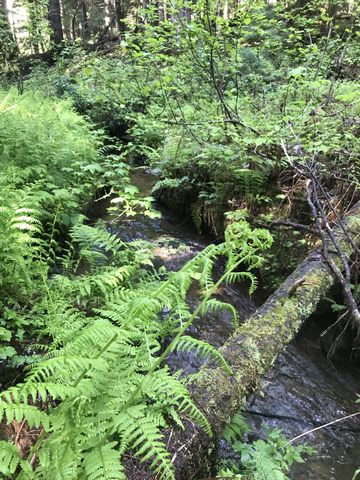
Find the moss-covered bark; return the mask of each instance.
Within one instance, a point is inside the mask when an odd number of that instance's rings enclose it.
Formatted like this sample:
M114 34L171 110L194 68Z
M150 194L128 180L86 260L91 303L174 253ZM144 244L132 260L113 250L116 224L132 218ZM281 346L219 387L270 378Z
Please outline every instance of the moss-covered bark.
M319 302L323 298L335 281L323 257L320 248L311 253L260 309L245 322L224 345L221 350L233 370L234 374L230 375L222 369L211 366L204 367L196 381L191 388L193 398L209 419L213 430L213 438L209 438L194 425L187 423L186 431L174 431L168 432L168 443L173 456L177 480L189 480L193 478L201 478L211 471L211 454L225 426L242 405L247 394L256 389L263 375L287 345L294 337L302 324L315 310ZM360 204L357 204L344 219L348 232L357 246L360 242ZM336 233L339 244L347 256L351 255L352 247L345 235L339 228ZM337 254L331 254L340 268L341 262Z

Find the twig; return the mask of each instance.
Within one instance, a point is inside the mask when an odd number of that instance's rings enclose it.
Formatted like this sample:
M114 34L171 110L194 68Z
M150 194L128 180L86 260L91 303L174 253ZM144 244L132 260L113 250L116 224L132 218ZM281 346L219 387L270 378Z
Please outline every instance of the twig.
M171 460L171 463L174 463L176 458L178 454L179 453L185 448L189 448L189 446L192 442L195 437L195 432L189 440L187 444L186 443L182 444L179 448L174 454Z
M286 446L307 435L314 432L325 428L332 425L353 417L360 415L360 411L355 413L351 414L328 423L312 429L305 432L295 437L288 441L285 445Z
M343 327L343 328L339 334L335 339L332 344L327 354L327 358L330 360L331 360L336 351L348 328L351 321L351 316L346 323L345 327Z
M316 227L322 243L323 255L333 274L340 284L343 291L345 303L354 322L358 331L358 337L360 334L360 313L358 307L351 290L351 273L348 259L342 250L329 223L328 219L318 195L317 187L316 172L316 164L314 163L310 166L307 164L298 164L293 163L293 166L298 173L307 179L305 183L306 193L308 203L316 223ZM329 238L335 250L335 253L340 257L345 271L345 277L331 256L329 255L328 244ZM282 143L283 148L286 153L286 146ZM327 233L327 237L325 236L324 227ZM346 229L345 224L341 227Z
M21 423L20 427L17 433L14 443L15 445L17 444L20 437L21 432L24 426L26 419L24 418Z
M268 223L259 221L254 222L254 224L259 226L262 227L269 228L278 227L293 228L293 229L305 231L315 235L318 235L318 230L310 226L294 222L293 221L277 219L278 220L272 220L272 221Z
M115 193L115 191L112 187L110 190L110 191L99 198L95 199L94 202L99 202L111 196Z

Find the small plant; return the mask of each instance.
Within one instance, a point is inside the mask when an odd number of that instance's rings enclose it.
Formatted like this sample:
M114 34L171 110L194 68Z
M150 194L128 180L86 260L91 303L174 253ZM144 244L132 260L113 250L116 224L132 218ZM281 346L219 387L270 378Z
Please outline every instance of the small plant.
M220 467L219 478L228 477L250 480L289 480L287 473L290 467L294 462L303 463L302 454L312 454L315 450L305 445L295 446L291 445L283 435L279 429L270 430L265 440L260 439L250 444L245 443L241 440L244 434L251 430L245 421L241 414L236 414L229 426L225 429L224 436L225 440L230 443L235 453L239 455L240 459L239 463L231 462L227 462Z

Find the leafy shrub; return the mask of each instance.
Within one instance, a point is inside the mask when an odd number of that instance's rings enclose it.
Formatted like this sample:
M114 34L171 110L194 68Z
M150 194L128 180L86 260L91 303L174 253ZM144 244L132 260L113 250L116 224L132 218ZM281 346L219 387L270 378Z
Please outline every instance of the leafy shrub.
M317 161L324 185L336 190L333 194L351 199L357 184L359 158L357 80L344 72L357 68L357 18L351 28L344 31L340 25L334 24L329 36L323 36L322 31L331 20L325 8L319 17L313 13L319 11L319 2L313 0L300 11L286 8L281 2L271 7L262 1L239 6L235 18L220 18L213 3L192 2L193 20L178 31L172 22L150 23L137 33L130 30L114 54L100 58L95 55L78 54L75 61L65 60L49 75L61 93L71 96L80 111L87 113L96 123L124 140L123 154L136 162L147 163L160 170L161 178L156 195L187 203L186 210L195 220L198 228L208 228L219 234L224 228L224 211L243 207L251 212L278 212L276 195L292 189L289 172L292 162ZM333 175L341 177L341 183L334 187ZM175 42L176 49L169 52L169 46ZM336 62L341 58L341 73ZM347 191L345 182L350 182L351 188Z

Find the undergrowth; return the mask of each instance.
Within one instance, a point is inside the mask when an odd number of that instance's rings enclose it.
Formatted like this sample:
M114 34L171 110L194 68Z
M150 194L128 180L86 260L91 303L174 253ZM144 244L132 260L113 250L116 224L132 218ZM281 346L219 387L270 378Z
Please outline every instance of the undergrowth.
M124 479L125 475L122 460L128 450L162 478L175 478L170 456L162 439L161 431L170 421L182 427L184 418L194 421L210 435L212 431L207 420L191 399L186 386L187 380L171 374L164 360L171 351L195 349L196 354L215 361L229 371L229 366L218 351L206 343L185 334L199 314L225 308L232 313L234 328L238 325L235 308L212 298L221 284L247 280L251 292L256 288L255 270L263 263L262 252L271 246L272 238L266 230L252 229L245 220L230 223L223 242L209 246L177 272L155 271L150 246L141 240L126 244L108 231L105 224L90 225L80 208L99 188L110 187L119 194L111 201L127 216L139 211L151 214L150 199L139 199L136 188L129 185L126 166L114 154L105 159L101 154L103 137L74 112L69 102L49 99L36 92L27 92L23 97L11 91L2 95L1 125L3 166L0 218L1 224L1 321L0 334L3 342L0 351L4 366L27 364L18 382L2 392L0 399L0 417L8 438L1 440L0 471L5 479ZM200 286L201 302L194 312L190 311L186 301L187 291L194 282ZM220 257L228 259L222 278L214 282L212 274L214 263ZM118 179L110 166L124 175ZM21 431L29 441L20 443ZM166 338L172 339L164 350L163 343Z
M251 289L255 288L255 278L250 271L261 264L260 252L271 244L271 238L265 230L252 231L245 222L229 227L224 244L210 246L188 263L178 272L169 274L167 280L161 280L155 272L142 270L142 266L150 263L149 251L134 243L126 245L103 229L84 225L75 226L71 231L73 249L79 248L74 265L70 253L65 258L64 275L53 277L47 282L45 296L35 307L36 327L53 341L41 346L46 352L32 364L23 383L10 388L2 394L1 409L8 423L25 419L29 428L40 429L38 441L24 460L11 444L2 442L2 473L9 476L22 469L15 478L56 478L61 475L65 478L125 478L120 460L129 447L141 461L151 460L151 468L163 478L173 478L172 465L160 432L170 418L181 426L181 414L195 421L210 435L210 425L190 398L183 380L171 375L163 362L170 350L194 348L199 355L212 358L228 369L226 362L216 350L205 343L183 335L199 313L227 306L210 298L223 281L232 283L240 279L250 280ZM203 288L203 300L195 312L190 312L185 301L188 288L195 279ZM211 274L214 261L220 254L228 257L227 270L218 282L213 283ZM84 258L91 267L87 273L74 277L78 263ZM169 346L160 354L161 341L168 335L174 337ZM38 453L39 464L33 473L30 466L32 456Z
M303 8L292 12L282 1L272 6L260 0L239 5L234 18L220 18L214 2L187 2L194 14L191 22L178 29L170 20L158 24L151 22L151 10L148 24L139 32L129 29L118 48L106 57L86 53L77 47L66 50L54 70L33 76L29 84L41 83L47 85L48 93L72 97L78 109L124 141L123 153L137 162L144 162L159 169L161 178L156 188L157 194L187 201L188 212L193 214L199 227L220 231L224 228L223 213L230 209L247 209L255 215L259 212L288 216L302 193L302 187L292 183L291 163L315 157L325 184L345 202L350 200L357 183L359 165L358 118L359 109L358 54L359 22L356 4L352 15L353 21L347 27L331 16L318 0L307 2ZM334 186L334 175L342 179Z
M303 454L314 454L314 449L304 445L295 446L288 442L279 429L273 429L268 431L266 439L259 439L251 443L245 443L243 440L244 436L252 430L247 424L242 415L239 413L234 416L232 421L226 428L224 432L224 438L231 446L234 453L238 456L238 461L232 460L222 461L220 464L217 478L233 478L251 480L289 480L288 474L291 466L294 462L300 463L304 463Z
M219 238L226 227L225 211L248 211L250 221L273 226L272 220L294 219L295 223L309 224L309 213L304 196L304 184L294 175L293 164L314 160L317 164L319 179L342 213L358 198L359 154L359 25L358 6L353 4L350 23L343 22L318 0L311 0L300 8L289 8L283 1L272 5L260 0L239 4L233 17L225 18L219 15L215 2L185 2L193 13L190 23L178 25L169 19L158 23L151 8L146 13L148 22L138 30L129 25L118 47L106 56L86 52L78 46L67 46L54 69L34 71L24 89L40 85L48 95L71 97L77 109L110 134L122 140L121 156L137 164L149 165L157 170L160 178L154 188L153 194L192 219L199 232L210 232ZM293 250L303 253L315 240L302 229L297 237L281 226L267 264L273 267L262 272L264 283L271 291L298 261Z
M0 358L8 367L29 364L21 373L19 382L1 393L0 404L2 423L10 429L9 441L1 440L0 472L7 479L125 479L123 460L129 450L162 478L175 478L170 456L166 450L161 431L171 421L182 427L184 416L196 422L210 435L210 425L190 398L184 379L170 373L165 361L170 351L191 349L229 369L225 360L214 348L187 335L187 330L199 314L221 308L232 312L234 329L238 318L233 308L213 298L222 282L248 281L251 292L256 286L255 272L263 265L263 256L273 243L268 231L251 227L246 219L270 224L275 217L292 217L306 223L310 214L304 206L304 184L293 174L292 166L310 159L318 164L319 180L337 201L339 213L357 198L359 169L359 25L356 4L352 24L345 27L315 0L291 14L283 1L271 6L263 0L241 3L233 19L219 16L214 2L191 2L194 19L184 26L170 20L159 23L150 18L138 31L129 28L116 49L108 57L86 52L78 46L65 47L53 69L36 68L25 83L23 96L13 90L0 92L0 151L2 166L0 181ZM220 239L176 272L157 271L153 266L151 248L146 242L124 243L109 232L104 224L90 225L84 214L86 205L97 195L110 198L120 218L142 212L152 215L151 198L143 199L129 181L129 163L151 165L161 175L152 193L177 206L180 201L200 232L209 230ZM267 441L247 447L237 444L246 472L235 473L259 478L286 478L284 472L300 451L286 449L282 438L274 432ZM288 269L294 246L307 246L312 236L286 237L268 255ZM186 294L193 283L201 287L201 303L193 313L186 303ZM213 263L221 256L228 260L223 276L215 282L212 275ZM19 447L19 425L33 439ZM164 340L171 338L168 348L163 349ZM122 138L121 147L111 137Z

